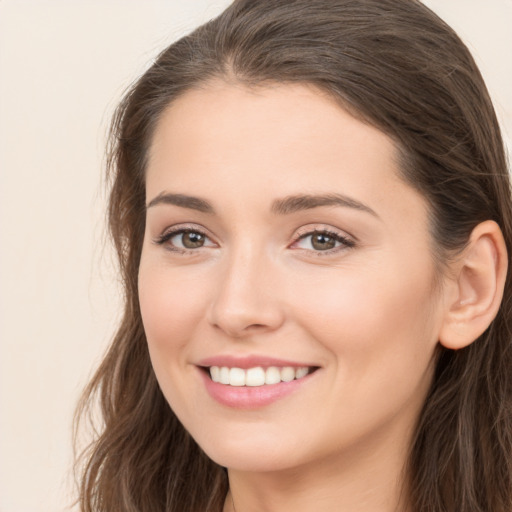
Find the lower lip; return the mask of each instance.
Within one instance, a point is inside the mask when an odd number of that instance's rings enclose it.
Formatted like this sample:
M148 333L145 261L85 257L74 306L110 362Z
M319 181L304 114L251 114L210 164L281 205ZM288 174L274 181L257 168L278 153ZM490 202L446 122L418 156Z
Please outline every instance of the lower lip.
M243 409L255 409L269 405L288 396L298 390L313 374L288 382L283 382L275 384L251 387L252 386L243 386L237 387L213 382L206 372L199 369L207 390L211 397L221 404L229 407Z

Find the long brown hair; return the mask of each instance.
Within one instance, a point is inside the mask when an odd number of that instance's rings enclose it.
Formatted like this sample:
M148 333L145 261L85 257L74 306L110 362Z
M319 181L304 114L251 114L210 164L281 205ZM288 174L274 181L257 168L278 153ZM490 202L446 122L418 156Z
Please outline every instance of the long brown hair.
M430 204L432 234L440 269L447 256L465 245L473 228L483 220L494 219L503 231L508 251L512 254L512 207L506 159L498 124L484 82L467 48L447 25L417 0L236 0L223 14L168 47L131 89L118 108L112 125L109 165L110 194L109 227L116 248L125 290L124 316L107 355L84 393L76 418L84 418L91 404L99 401L103 421L96 436L82 456L80 498L82 512L220 512L228 487L226 471L208 459L181 425L161 393L150 363L138 302L137 276L145 223L145 164L153 132L163 111L177 96L214 78L252 85L270 83L309 83L328 93L352 114L388 134L400 149L402 178L425 196ZM435 375L419 421L408 462L404 486L410 510L430 512L510 512L512 508L512 420L511 279L508 275L503 303L490 328L469 347L455 352L440 347Z

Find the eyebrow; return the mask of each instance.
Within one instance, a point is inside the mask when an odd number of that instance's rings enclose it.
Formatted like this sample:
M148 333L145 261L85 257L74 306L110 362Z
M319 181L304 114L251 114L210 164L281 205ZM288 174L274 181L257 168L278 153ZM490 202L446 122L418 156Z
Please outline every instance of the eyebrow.
M378 218L377 213L368 206L361 202L347 196L335 193L321 194L322 195L306 194L295 195L276 200L272 203L271 212L280 215L285 215L305 210L328 206L346 207L368 213ZM215 214L213 206L206 200L198 197L180 194L162 192L149 202L146 209L162 204L173 205L198 211L209 214Z
M211 214L215 213L211 204L207 201L197 197L180 194L175 194L162 192L153 199L147 204L146 209L162 204L173 205L198 211Z
M274 213L284 215L300 211L326 206L340 206L354 209L368 213L378 218L377 213L368 206L361 202L344 195L335 193L331 193L320 195L297 195L286 197L282 199L278 199L273 202L271 210Z

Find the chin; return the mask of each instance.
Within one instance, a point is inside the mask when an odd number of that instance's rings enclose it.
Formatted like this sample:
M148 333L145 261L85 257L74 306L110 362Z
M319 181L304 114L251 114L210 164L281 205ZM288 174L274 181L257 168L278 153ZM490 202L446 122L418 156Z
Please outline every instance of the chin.
M288 457L270 456L267 451L255 450L252 449L246 452L236 452L216 450L213 452L206 452L211 459L218 464L230 470L234 470L243 472L258 473L266 473L286 470L294 466Z
M300 461L296 458L297 452L283 445L283 440L275 437L264 439L255 439L249 435L241 439L237 439L232 436L226 435L223 439L208 442L198 443L207 456L220 465L229 469L247 472L269 472L285 470L300 463Z

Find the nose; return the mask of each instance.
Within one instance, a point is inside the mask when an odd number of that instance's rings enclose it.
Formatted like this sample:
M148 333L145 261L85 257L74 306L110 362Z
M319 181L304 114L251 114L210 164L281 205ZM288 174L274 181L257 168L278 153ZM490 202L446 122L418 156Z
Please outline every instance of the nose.
M223 262L223 267L219 274L218 283L208 314L209 323L229 336L235 338L242 338L259 333L270 332L279 328L284 321L285 315L278 288L275 266L269 258L250 250L246 250L243 254L239 251Z

